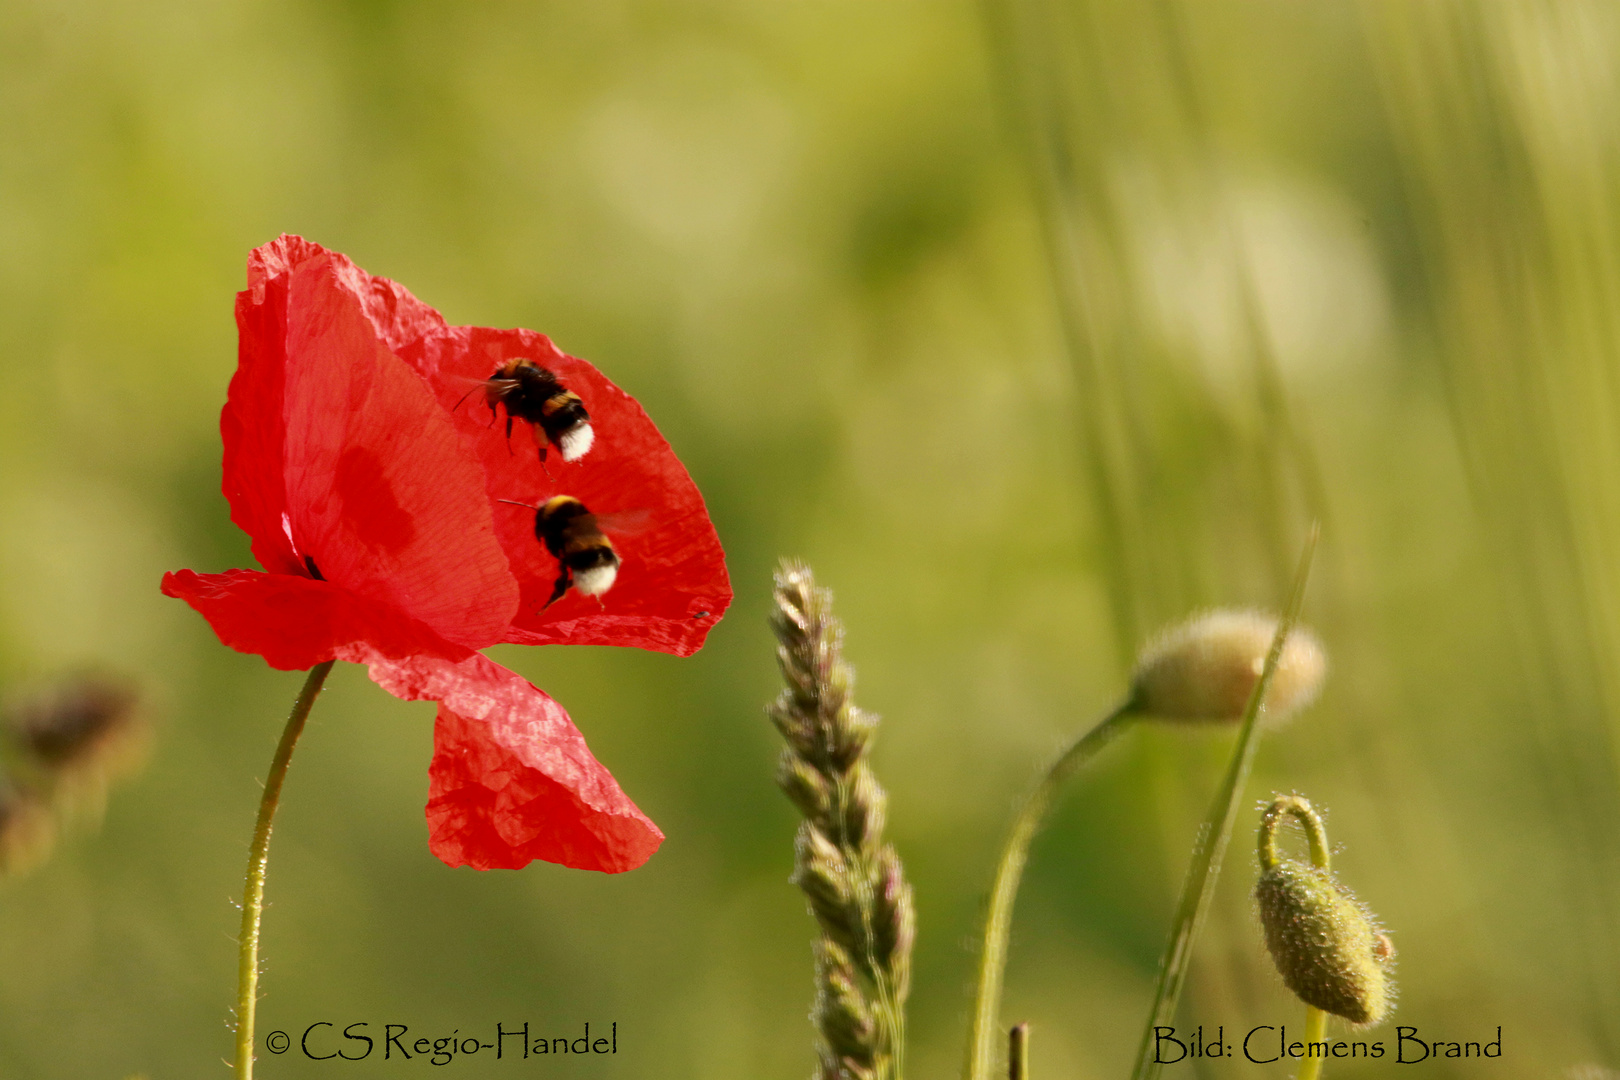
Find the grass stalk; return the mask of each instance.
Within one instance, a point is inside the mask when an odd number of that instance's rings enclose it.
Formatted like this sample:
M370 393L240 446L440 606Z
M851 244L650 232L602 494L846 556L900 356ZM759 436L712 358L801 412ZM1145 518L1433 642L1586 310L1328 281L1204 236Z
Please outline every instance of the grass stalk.
M1193 946L1207 913L1241 799L1258 748L1260 731L1258 718L1288 635L1297 622L1319 534L1319 527L1313 523L1306 539L1288 602L1247 705L1228 771L1199 833L1161 969L1154 999L1140 1045L1132 1080L1153 1080L1162 1069L1152 1054L1154 1027L1171 1024L1189 968Z

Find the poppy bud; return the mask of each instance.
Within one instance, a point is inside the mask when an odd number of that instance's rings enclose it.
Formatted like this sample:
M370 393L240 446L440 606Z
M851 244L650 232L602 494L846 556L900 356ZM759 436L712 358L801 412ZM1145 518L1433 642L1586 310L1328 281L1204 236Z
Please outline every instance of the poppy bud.
M1313 854L1321 861L1326 857L1326 839L1318 816L1307 801L1294 797L1280 797L1268 807L1260 832L1261 873L1255 894L1268 951L1288 988L1307 1004L1358 1024L1376 1024L1388 1014L1395 990L1386 970L1393 960L1394 947L1371 914L1326 867L1277 858L1273 836L1278 818L1285 812L1299 817L1311 834Z
M1169 719L1198 720L1235 720L1242 715L1261 672L1278 624L1276 617L1256 611L1222 609L1202 614L1162 633L1141 653L1133 679L1131 704L1134 712ZM1265 714L1275 722L1309 704L1318 692L1326 670L1325 654L1315 636L1297 625L1289 634L1266 695Z

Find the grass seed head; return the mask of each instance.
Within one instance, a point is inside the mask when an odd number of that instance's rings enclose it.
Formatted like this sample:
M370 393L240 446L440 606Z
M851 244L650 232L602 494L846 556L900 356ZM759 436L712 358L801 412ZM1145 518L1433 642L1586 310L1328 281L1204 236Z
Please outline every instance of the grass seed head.
M910 987L910 956L916 933L914 899L897 853L883 841L888 798L867 760L879 718L853 704L854 671L842 658L843 629L832 613L831 593L817 587L808 567L788 560L777 570L771 622L785 687L767 713L786 743L777 768L777 781L804 817L796 843L793 882L803 891L822 934L816 946L817 996L810 1015L818 1034L817 1080L894 1080L901 1070L905 1001Z

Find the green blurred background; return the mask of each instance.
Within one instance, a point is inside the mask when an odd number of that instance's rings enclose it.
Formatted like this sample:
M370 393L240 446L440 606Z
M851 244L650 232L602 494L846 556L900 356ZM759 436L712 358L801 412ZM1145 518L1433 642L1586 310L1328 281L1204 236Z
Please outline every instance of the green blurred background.
M703 488L729 555L738 602L695 659L604 649L493 650L568 706L598 755L670 837L652 863L632 874L449 871L428 854L423 817L433 707L392 700L352 666L337 671L295 759L272 853L260 1033L324 1021L410 1024L414 1037L529 1022L561 1035L618 1023L617 1057L451 1065L463 1075L767 1078L809 1073L810 922L788 878L794 816L770 780L777 746L760 708L777 690L765 613L773 561L802 554L837 592L864 705L887 717L875 758L920 907L909 1074L949 1078L960 1066L978 902L1015 795L1062 740L1120 696L1132 651L1156 626L1207 604L1276 604L1308 519L1325 533L1307 610L1335 664L1321 705L1263 746L1250 797L1297 790L1328 808L1341 873L1396 932L1402 992L1396 1019L1430 1037L1503 1040L1503 1059L1416 1065L1412 1075L1559 1078L1581 1062L1620 1067L1620 661L1620 9L1606 0L1085 0L516 3L4 0L0 13L0 673L7 686L93 662L143 678L159 725L145 770L113 791L104 822L0 890L0 1076L34 1078L225 1076L240 878L259 784L299 678L220 647L199 617L156 591L163 570L253 565L219 492L218 412L234 363L233 301L250 247L297 231L405 284L454 322L539 328L641 398ZM1033 1021L1037 1077L1126 1074L1185 860L1231 734L1160 729L1131 734L1086 777L1037 843L1015 930L1006 1017ZM1304 1020L1263 955L1249 902L1254 815L1245 816L1193 974L1182 1020L1233 1031ZM266 1078L423 1071L426 1062L305 1063L295 1052L260 1063ZM1209 1061L1172 1066L1184 1076L1289 1075L1288 1066ZM1382 1075L1389 1064L1354 1062L1329 1075Z

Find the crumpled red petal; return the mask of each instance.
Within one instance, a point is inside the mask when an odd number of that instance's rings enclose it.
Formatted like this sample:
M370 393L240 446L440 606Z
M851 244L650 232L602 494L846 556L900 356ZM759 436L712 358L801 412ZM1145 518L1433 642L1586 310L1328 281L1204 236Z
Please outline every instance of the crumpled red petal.
M386 345L396 353L404 344L443 328L446 323L437 311L418 300L407 290L389 279L374 276L359 268L347 257L297 235L284 234L275 240L252 251L248 263L248 295L259 297L273 279L312 259L328 256L341 285L355 297Z
M354 296L387 348L420 373L482 464L497 537L521 586L521 604L504 640L521 644L594 644L634 646L686 656L697 650L732 598L722 550L696 485L641 406L585 361L561 352L543 335L529 331L451 326L397 283L365 273L344 257L295 236L285 236L255 253L247 296L263 292L270 304L276 277L317 258L329 261L335 280ZM547 460L552 479L540 468L533 434L522 423L506 438L504 412L496 423L476 388L506 359L525 356L549 368L582 398L592 418L596 441L587 456L567 464L554 452ZM570 592L549 608L544 607L558 575L558 564L533 535L533 511L494 502L504 498L538 504L556 493L575 496L599 515L623 562L615 586L598 601Z
M223 642L243 652L256 653L281 670L303 669L333 658L367 665L373 680L397 698L440 701L427 811L432 851L450 866L516 869L536 859L607 872L623 872L645 863L662 842L663 834L633 803L594 756L562 707L526 680L469 649L441 639L430 628L328 582L243 569L207 576L187 570L164 575L163 593L185 600L205 617Z
M439 701L427 812L432 852L450 866L517 869L537 859L573 867L615 873L637 868L656 851L664 835L622 791L610 773L592 755L564 709L540 689L481 655L475 654L457 663L426 656L391 659L380 655L367 660L373 680L397 697Z
M222 642L237 651L259 655L279 670L303 670L330 659L346 659L357 644L365 641L373 651L361 654L364 660L376 655L399 657L426 654L457 661L473 654L469 649L444 640L427 627L382 604L355 595L333 583L284 574L270 574L249 570L232 570L218 575L183 570L163 576L162 593L185 601L205 617Z
M250 288L237 297L242 353L222 421L226 452L224 487L236 521L252 536L255 555L269 571L308 576L312 560L322 577L356 595L393 606L451 641L479 648L502 638L519 604L519 591L494 531L481 468L421 378L388 350L351 287L356 270L345 259L322 251L284 268L267 265L261 251L250 269Z

